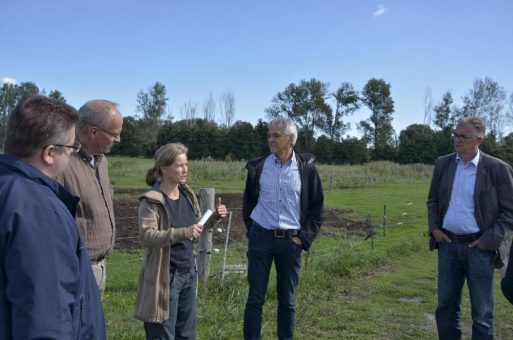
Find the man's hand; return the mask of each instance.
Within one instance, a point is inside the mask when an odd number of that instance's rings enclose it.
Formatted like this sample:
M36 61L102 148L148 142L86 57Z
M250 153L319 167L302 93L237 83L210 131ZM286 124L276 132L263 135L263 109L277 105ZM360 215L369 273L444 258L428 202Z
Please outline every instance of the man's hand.
M443 231L439 229L434 229L431 234L435 239L438 242L445 240L445 241L450 242L451 242L451 240Z
M480 241L479 239L476 240L467 246L472 248L474 247L478 247L478 249L482 250L486 250L486 249Z
M292 237L292 241L299 246L302 247L302 243L301 239L300 239L297 237Z

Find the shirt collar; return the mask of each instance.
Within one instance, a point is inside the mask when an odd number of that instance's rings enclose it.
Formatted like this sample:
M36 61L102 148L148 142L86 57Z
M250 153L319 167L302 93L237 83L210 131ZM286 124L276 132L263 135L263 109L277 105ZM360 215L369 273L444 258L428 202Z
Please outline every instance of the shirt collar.
M480 158L480 151L479 148L476 155L471 161L470 159L470 163L473 163L477 168ZM456 161L462 161L462 160L459 154L457 152L456 157Z
M86 162L90 164L91 166L95 167L95 166L99 161L100 160L102 155L91 155L83 146L79 151L78 153L80 157L81 158Z
M271 153L270 155L271 159L274 163L282 165L281 164L281 163L274 153ZM296 155L294 150L293 149L293 154L290 160L288 161L284 164L283 165L291 164L294 160L295 163L296 159Z

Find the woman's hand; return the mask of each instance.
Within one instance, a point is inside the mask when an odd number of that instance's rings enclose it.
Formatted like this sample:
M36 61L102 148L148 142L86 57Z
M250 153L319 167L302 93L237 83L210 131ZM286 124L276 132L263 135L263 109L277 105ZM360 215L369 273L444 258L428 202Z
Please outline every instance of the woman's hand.
M227 216L228 212L228 211L225 205L221 203L223 202L222 201L221 197L218 197L216 202L216 206L215 210L216 214L215 218L218 220L219 220Z
M186 227L186 237L192 239L198 239L201 234L203 229L203 225L199 224L193 224L193 225Z

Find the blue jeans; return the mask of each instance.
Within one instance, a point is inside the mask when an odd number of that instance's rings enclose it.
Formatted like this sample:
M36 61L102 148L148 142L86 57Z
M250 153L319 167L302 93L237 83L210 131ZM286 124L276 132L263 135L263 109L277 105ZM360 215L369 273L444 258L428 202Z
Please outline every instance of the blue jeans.
M510 256L507 269L505 277L502 279L501 286L502 291L504 295L512 305L513 303L513 257L512 259L513 253L513 243L512 243L510 251Z
M163 340L186 339L191 340L196 339L196 294L197 276L196 271L192 270L187 272L182 272L174 271L170 289L169 314L170 318L163 323L159 324L153 323L144 323L144 326L147 340Z
M279 237L255 224L249 230L248 256L248 273L249 291L244 316L244 339L260 339L262 312L265 299L271 266L274 259L277 278L277 296L278 300L277 333L279 339L293 339L295 312L294 291L298 282L299 276L302 248L294 243L291 236Z
M471 305L471 313L473 322L472 331L472 339L493 339L494 332L493 323L494 312L493 281L494 265L493 267L494 252L486 250L481 250L476 247L471 248L466 244L454 241L450 242L442 241L438 243L438 306L436 310L436 317L439 339L461 339L461 305L462 291L465 280L467 280Z

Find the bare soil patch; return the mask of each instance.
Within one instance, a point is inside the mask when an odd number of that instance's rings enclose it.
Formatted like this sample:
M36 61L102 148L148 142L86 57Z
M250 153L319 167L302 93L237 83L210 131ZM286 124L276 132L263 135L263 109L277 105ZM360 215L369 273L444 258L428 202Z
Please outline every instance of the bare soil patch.
M138 239L138 228L137 215L138 197L143 194L146 190L134 189L117 189L114 204L114 210L116 218L117 231L116 238L116 249L127 250L134 250L142 248ZM350 234L365 234L370 227L363 221L356 221L345 211L341 209L325 209L325 221L324 225L343 230ZM218 195L222 198L223 202L232 213L230 240L240 240L244 238L246 231L242 215L242 194L221 194ZM321 229L321 233L325 235L329 235L334 232L325 229Z

